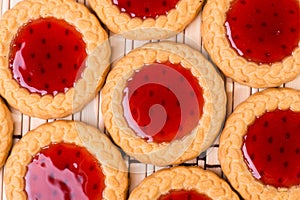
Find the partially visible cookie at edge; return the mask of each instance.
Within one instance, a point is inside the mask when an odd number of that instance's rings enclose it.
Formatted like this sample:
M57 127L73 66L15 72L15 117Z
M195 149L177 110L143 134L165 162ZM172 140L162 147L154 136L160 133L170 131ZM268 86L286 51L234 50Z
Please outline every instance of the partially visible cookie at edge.
M5 192L8 200L26 200L28 197L33 198L45 195L52 198L65 197L71 198L71 194L80 199L87 199L100 198L108 200L125 200L127 195L128 181L127 168L119 149L115 147L105 134L101 132L96 128L81 122L75 121L63 121L65 120L43 124L25 134L14 146L6 164L4 175Z
M138 200L142 199L147 200L152 200L171 199L172 195L177 199L181 198L188 199L193 199L216 200L239 200L239 198L226 182L211 171L205 170L199 167L189 167L179 166L160 170L145 178L131 193L128 200Z
M12 116L10 111L2 99L0 99L0 168L3 166L6 161L8 155L12 145L13 135L13 121Z
M113 32L121 35L128 39L141 40L161 39L173 36L184 30L184 28L188 26L197 15L202 7L203 1L201 0L189 0L167 1L143 1L142 6L140 1L126 1L118 0L120 1L106 0L89 0L90 4L92 8L97 14L102 22ZM157 9L156 5L161 7L161 9Z
M300 155L299 141L300 119L300 91L289 88L270 88L253 94L235 108L233 112L228 118L224 128L220 137L219 152L219 158L222 170L230 183L244 199L254 200L259 199L267 199L290 200L300 199L299 159L296 158Z
M299 0L274 1L262 1L256 0L252 1L238 0L209 0L206 3L202 13L202 19L201 34L204 46L213 61L221 70L225 75L231 78L238 83L252 87L258 88L275 87L287 82L294 80L300 73L300 13Z

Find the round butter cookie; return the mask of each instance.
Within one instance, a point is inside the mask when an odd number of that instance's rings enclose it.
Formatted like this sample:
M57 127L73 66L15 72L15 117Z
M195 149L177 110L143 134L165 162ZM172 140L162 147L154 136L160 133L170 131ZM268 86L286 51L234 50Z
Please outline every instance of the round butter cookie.
M180 32L195 18L202 6L203 2L202 0L155 0L157 1L146 0L142 1L138 0L90 0L89 2L91 6L95 11L103 23L114 33L120 34L129 39L140 40L162 39L176 35Z
M128 185L127 168L120 152L111 142L106 136L97 129L84 123L73 121L55 121L55 122L44 124L29 132L21 139L16 144L13 148L6 165L4 176L4 180L6 196L8 200L45 199L66 199L97 200L101 199L112 200L117 200L126 199Z
M268 199L289 200L300 199L300 162L298 158L300 155L300 139L299 135L300 131L300 91L287 88L273 88L256 93L239 105L229 117L220 138L219 157L222 169L232 186L241 194L244 199L254 200L255 199Z
M102 92L102 111L105 125L116 144L120 146L126 153L142 162L157 165L177 164L196 157L210 146L218 135L225 117L226 107L226 97L223 80L214 67L197 51L183 44L178 44L170 42L148 43L133 51L118 61L110 72Z
M3 166L6 160L12 145L13 127L13 120L11 114L9 110L1 98L0 100L0 168Z
M205 48L206 48L215 64L222 70L225 75L242 84L256 88L273 87L292 80L296 78L300 72L300 0L275 1L263 0L208 0L204 8L203 13L202 34Z
M187 167L179 166L158 171L144 179L131 193L128 200L137 200L141 199L148 200L168 200L172 199L177 200L234 200L239 200L239 197L233 192L228 184L214 173L210 171L204 170L199 167Z
M110 47L107 40L107 34L104 30L95 16L90 13L88 9L84 6L71 0L26 0L18 3L11 9L4 13L0 21L0 93L7 101L10 105L27 115L46 119L63 117L78 111L93 98L99 90L103 83L109 66L110 52Z

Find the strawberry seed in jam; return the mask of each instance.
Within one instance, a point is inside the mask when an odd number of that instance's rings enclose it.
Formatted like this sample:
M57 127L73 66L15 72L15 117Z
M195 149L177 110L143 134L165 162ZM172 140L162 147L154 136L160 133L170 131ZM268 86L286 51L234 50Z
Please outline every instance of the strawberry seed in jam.
M76 79L80 77L87 55L86 50L86 45L82 37L81 33L77 31L75 27L71 25L64 20L58 19L51 17L47 17L29 21L28 23L19 29L11 44L9 60L10 68L12 72L14 79L19 83L21 87L25 88L32 93L37 93L41 95L49 94L54 96L58 93L64 93L69 89L73 87Z

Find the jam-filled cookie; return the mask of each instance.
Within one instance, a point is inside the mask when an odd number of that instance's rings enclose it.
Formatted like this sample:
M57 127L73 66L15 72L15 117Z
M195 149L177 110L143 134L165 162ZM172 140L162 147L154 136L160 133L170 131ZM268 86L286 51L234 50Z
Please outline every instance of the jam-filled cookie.
M221 70L228 76L240 83L253 87L273 87L292 80L300 74L300 0L294 0L276 1L264 0L208 0L203 12L203 17L202 32L204 44L212 59Z
M250 96L247 100L239 105L228 119L220 139L219 157L222 169L234 188L246 199L268 199L289 200L300 199L300 190L299 186L300 182L300 119L300 91L286 88L276 89L268 89Z
M13 148L6 165L4 178L7 200L46 199L64 199L97 200L101 199L114 200L126 199L128 184L126 166L121 154L106 136L95 128L80 122L68 121L58 121L44 124L26 134Z
M158 165L164 165L180 163L197 156L211 145L219 132L225 117L226 103L226 97L223 80L212 65L197 51L185 45L167 42L149 43L133 51L118 61L109 74L105 85L102 91L102 109L105 125L114 140L126 153L142 162Z
M3 15L0 21L0 94L7 100L9 104L23 113L32 116L42 118L56 118L65 116L78 111L88 102L93 98L102 85L105 76L108 70L110 55L110 48L107 39L106 33L95 16L91 14L87 8L82 5L71 0L27 0L20 2L10 10Z
M13 120L11 114L9 110L1 98L0 101L0 169L4 164L11 148L12 143L13 127Z
M203 1L201 0L155 0L157 1L146 0L142 1L138 0L90 0L89 2L91 6L95 11L101 20L112 32L120 34L129 39L142 40L160 39L170 37L179 33L195 18L201 8Z
M139 199L148 200L239 200L238 196L233 192L228 184L214 173L209 171L204 170L199 167L186 167L180 166L161 170L149 176L142 181L131 193L128 200L141 200Z

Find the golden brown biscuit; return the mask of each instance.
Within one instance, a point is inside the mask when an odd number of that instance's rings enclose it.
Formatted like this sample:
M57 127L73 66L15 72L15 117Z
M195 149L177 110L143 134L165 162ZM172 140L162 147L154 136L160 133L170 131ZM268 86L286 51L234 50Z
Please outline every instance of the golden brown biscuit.
M161 39L170 37L175 35L182 31L196 16L201 8L203 1L201 0L179 0L174 8L173 8L165 14L160 15L156 17L150 17L146 18L138 17L132 17L125 12L121 12L119 7L114 4L112 0L90 0L89 2L91 6L95 11L101 20L111 31L115 33L120 34L129 39L142 40ZM152 0L151 5L161 1L153 2ZM167 1L162 1L163 4L169 4L165 2Z
M271 4L275 2L267 1L263 2L259 1L229 0L208 0L203 10L202 36L205 48L209 53L213 61L222 71L225 75L242 84L249 86L258 88L279 86L281 84L292 80L298 76L300 72L300 40L299 19L300 16L299 7L300 0L283 1L279 1L272 5ZM250 17L243 17L243 13L248 16L248 12L238 8L233 11L232 5L243 7L249 5L248 9ZM292 47L287 54L287 37L294 41L295 48ZM258 52L259 47L264 52L258 55L266 60L263 62L255 58L253 54ZM250 29L244 32L238 32L234 26L239 23L239 20L244 20L239 26L242 31ZM275 58L275 54L279 52L285 52L286 56ZM247 47L237 42L243 39ZM227 18L228 11L236 12L233 14ZM294 5L295 9L287 7L288 4ZM268 41L271 36L277 38L272 41ZM295 22L294 26L291 24L292 18ZM229 29L229 22L232 24ZM286 23L288 27L284 27ZM283 36L280 35L287 34Z
M140 161L146 163L151 163L157 165L166 165L178 163L194 158L209 147L218 135L225 117L226 103L226 96L222 79L213 66L197 51L185 45L168 42L161 42L159 43L149 43L131 52L123 58L118 61L108 76L107 81L102 91L102 109L105 125L114 140L126 153ZM128 124L125 117L123 104L124 90L127 86L127 81L130 80L134 73L150 64L161 63L181 64L182 69L187 69L195 81L197 86L202 88L203 92L202 96L204 100L202 115L190 132L184 137L170 141L163 140L162 142L148 142L146 138L139 136L133 127ZM177 86L171 83L160 83L161 80L167 80L162 78L157 82L160 86L171 88L176 87L171 93L176 95L183 94L183 91L176 92ZM177 105L181 104L181 99L178 97ZM168 104L161 101L161 105ZM191 110L191 115L193 115L194 110ZM192 96L196 93L191 93ZM162 122L166 119L161 119ZM194 104L192 102L187 104Z
M4 180L6 191L6 195L8 200L18 199L23 200L27 199L27 195L25 191L25 177L27 173L27 168L33 159L37 155L43 150L49 148L54 144L72 144L78 147L83 147L93 156L98 160L100 168L105 177L105 187L102 194L103 199L112 200L126 199L128 182L126 167L125 163L119 151L104 134L100 132L95 128L80 122L68 121L55 121L55 122L44 124L33 130L28 132L14 147L11 154L8 159L5 170ZM41 188L43 188L43 182L40 182ZM60 169L58 167L53 169L53 171ZM45 191L50 195L52 191ZM63 185L62 187L58 187L63 191ZM26 188L31 187L26 184ZM74 166L76 167L76 163L74 162Z
M0 100L0 144L0 168L3 166L9 153L12 144L13 126L13 120L11 114L9 110L1 99Z
M238 196L233 192L228 184L214 173L203 169L199 167L186 167L180 166L161 170L149 176L142 181L131 193L128 200L137 200L141 199L148 200L155 200L160 199L160 197L169 193L173 191L194 191L197 193L202 194L211 199L216 200L239 200Z
M110 55L110 48L107 39L107 34L104 30L95 16L91 14L87 8L82 5L70 0L27 0L20 2L2 16L0 24L0 94L7 100L9 104L23 113L34 117L45 118L54 118L63 117L78 111L95 96L101 87L108 70ZM40 59L44 56L47 62L37 62L37 69L28 72L28 78L25 75L19 76L17 72L11 70L11 64L17 65L19 61L21 68L13 68L21 71L25 69L20 60L16 59L12 61L12 49L19 45L22 51L26 47L31 48L30 44L24 43L13 45L12 42L20 33L26 25L39 22L39 20L56 20L56 23L64 23L73 28L76 32L69 33L66 27L65 35L69 37L77 32L85 44L86 49L80 49L75 40L74 53L71 45L64 46L57 44L57 50L53 41L60 40L65 40L63 35L49 41L44 38L39 41L47 46L40 49L44 51L50 50L46 55L40 55L36 52L29 55L19 54L28 60ZM32 87L30 81L34 82L35 76L46 75L54 70L59 70L50 76L55 80L61 78L57 83L68 84L70 85L67 90L63 88L55 94L50 92L43 92L53 86L43 82L44 77L38 81L37 85L43 87L42 92L30 91ZM63 76L59 69L66 71L64 63L66 54L73 63L80 58L74 55L79 50L86 52L87 56L83 64L84 68L80 68L79 63L74 63L74 70L72 64L68 65L68 71L79 70L77 74L71 76L76 79L71 81ZM43 68L44 65L52 62L59 62L54 64L53 70ZM56 30L44 36L50 38L58 31ZM28 30L34 34L36 30L32 28ZM49 30L53 24L48 23ZM60 57L60 52L65 53ZM41 34L35 37L43 37ZM79 69L83 70L82 74ZM29 87L25 86L29 83Z
M300 132L295 129L296 125L299 129L300 101L300 92L296 90L285 88L268 89L250 96L247 100L239 105L230 116L226 122L225 126L220 138L219 157L222 169L232 186L246 199L270 199L287 200L300 199L300 194L299 181L297 164L292 162L298 162L297 156L299 152L297 134Z

